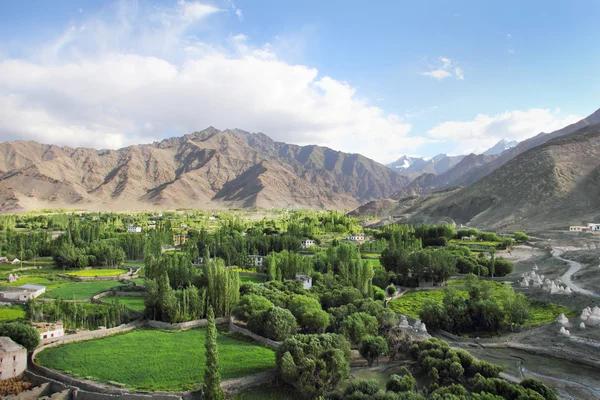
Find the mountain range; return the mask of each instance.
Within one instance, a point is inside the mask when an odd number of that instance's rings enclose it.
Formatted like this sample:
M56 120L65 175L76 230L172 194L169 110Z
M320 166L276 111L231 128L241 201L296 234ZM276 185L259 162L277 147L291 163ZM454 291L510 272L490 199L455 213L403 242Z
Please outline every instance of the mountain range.
M0 143L0 211L11 212L44 208L71 208L93 210L117 210L191 208L238 208L263 209L278 207L298 207L351 209L365 201L388 197L409 183L409 178L399 175L383 165L360 155L344 153L320 146L299 146L274 141L262 133L253 134L239 130L220 131L211 127L202 131L145 145L136 145L116 150L100 150L85 148L74 148L20 141Z
M418 223L431 223L452 222L498 230L521 229L530 231L534 229L563 228L568 225L579 224L600 219L600 133L600 109L583 120L551 133L543 133L524 141L496 156L473 156L474 160L483 157L494 157L490 160L482 159L481 165L469 169L454 182L465 182L464 187L459 186L449 187L444 190L417 193L417 188L429 188L442 179L436 176L423 176L398 192L389 199L370 202L355 210L351 215L374 215L400 222Z

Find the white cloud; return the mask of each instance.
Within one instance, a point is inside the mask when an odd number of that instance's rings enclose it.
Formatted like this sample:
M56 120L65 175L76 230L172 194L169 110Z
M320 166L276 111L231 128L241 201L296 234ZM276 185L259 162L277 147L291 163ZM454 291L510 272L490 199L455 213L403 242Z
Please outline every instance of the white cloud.
M181 11L181 17L187 20L200 20L220 11L219 8L215 7L211 5L205 4L198 2L187 2L183 0L177 1Z
M526 111L513 110L492 116L480 114L470 121L448 121L438 125L427 132L430 137L444 142L451 143L462 150L478 153L484 151L502 139L521 141L541 132L548 133L564 127L581 119L581 116L573 115L561 116L559 110L539 109L531 109Z
M452 73L446 70L442 69L436 69L438 70L434 70L426 72L422 72L421 75L428 76L434 78L438 80L442 80L452 76Z
M244 18L243 11L239 8L235 10L235 14L236 14L240 22L242 22Z
M52 40L43 49L51 48L52 58L8 59L0 60L0 136L3 140L28 139L65 145L113 148L189 133L212 125L220 129L239 128L253 132L264 132L274 139L291 143L325 145L341 151L358 152L382 162L391 161L404 152L413 152L428 139L408 136L411 126L395 114L389 114L360 96L349 83L325 76L309 66L287 63L278 56L270 45L253 46L244 34L230 36L225 47L207 44L189 36L184 24L175 24L176 18L207 18L206 8L184 9L191 3L179 2L176 10L158 10L151 26L139 26L129 13L121 13L114 23L93 18L85 21L86 30L68 29L68 39Z
M515 54L515 50L513 49L509 49L508 52L509 53L513 55Z
M440 81L450 77L455 76L459 80L464 80L464 74L463 69L459 67L448 57L441 56L438 58L439 62L437 65L429 65L430 71L422 72L420 73L421 75L431 77Z

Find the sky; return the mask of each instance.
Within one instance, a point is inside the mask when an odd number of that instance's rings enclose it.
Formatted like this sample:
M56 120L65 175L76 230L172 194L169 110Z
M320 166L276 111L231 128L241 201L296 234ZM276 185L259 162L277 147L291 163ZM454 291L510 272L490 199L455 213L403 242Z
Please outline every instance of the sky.
M600 39L600 2L596 0L464 1L278 1L266 0L146 1L0 1L0 141L31 140L75 147L118 148L133 144L148 143L213 127L220 129L238 128L251 132L263 132L275 140L303 145L316 144L347 152L360 153L385 164L405 155L432 157L440 152L452 155L483 152L501 139L522 140L542 132L550 132L582 119L600 107L600 52L596 50Z

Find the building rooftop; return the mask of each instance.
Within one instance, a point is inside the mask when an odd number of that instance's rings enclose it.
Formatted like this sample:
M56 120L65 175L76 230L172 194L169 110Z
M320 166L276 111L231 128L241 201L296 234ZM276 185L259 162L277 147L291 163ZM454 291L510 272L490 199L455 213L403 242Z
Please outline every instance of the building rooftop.
M47 287L42 285L29 284L25 284L20 286L21 288L35 290L35 291L39 290L44 289Z
M54 323L30 323L30 325L37 329L40 333L48 332L49 331L53 331L57 329L63 328L63 325L61 321Z
M24 349L24 347L14 342L11 338L7 337L0 337L0 352L11 352L18 351Z
M0 292L6 292L4 293L11 292L24 292L28 290L21 287L7 286L0 286Z

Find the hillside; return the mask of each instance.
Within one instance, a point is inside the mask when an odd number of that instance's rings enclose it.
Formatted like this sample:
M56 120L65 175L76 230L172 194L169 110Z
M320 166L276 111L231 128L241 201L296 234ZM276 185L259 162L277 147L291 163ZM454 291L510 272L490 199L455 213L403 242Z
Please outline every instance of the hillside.
M12 212L43 208L69 208L95 210L124 210L191 207L200 208L269 208L276 207L353 208L362 202L387 197L407 184L409 179L399 175L383 165L359 155L339 152L321 146L299 146L276 142L261 133L253 134L238 130L220 131L211 127L203 131L144 145L136 145L117 150L75 149L31 142L12 142L0 143L0 212Z
M559 136L519 155L481 180L469 186L418 198L407 198L397 202L394 208L387 205L387 212L381 217L393 216L404 222L419 223L451 219L458 223L501 230L518 229L528 230L558 228L600 219L600 124L595 124L581 129L565 136Z

